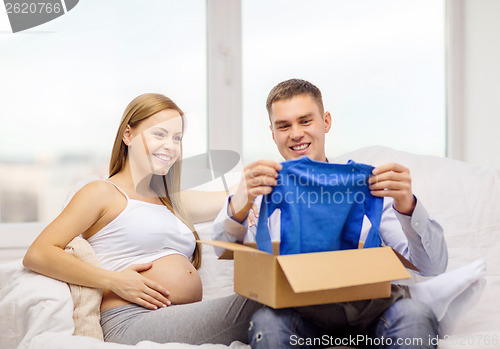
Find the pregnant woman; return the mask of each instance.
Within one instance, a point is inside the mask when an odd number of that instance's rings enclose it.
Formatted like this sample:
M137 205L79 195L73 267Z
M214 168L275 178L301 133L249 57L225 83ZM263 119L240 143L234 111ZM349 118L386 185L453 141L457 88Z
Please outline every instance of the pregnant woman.
M201 248L195 241L198 236L181 202L180 185L184 114L172 100L160 94L144 94L134 99L126 108L117 133L112 153L108 180L91 182L78 191L63 211L37 238L29 249L23 261L25 267L44 275L70 283L104 289L101 307L101 323L106 341L128 344L135 344L144 339L161 343L180 342L193 344L210 343L230 344L235 339L246 343L250 317L261 305L237 295L202 302L202 283L197 271L201 264ZM64 251L67 244L78 234L89 241L99 258L100 268L81 261Z

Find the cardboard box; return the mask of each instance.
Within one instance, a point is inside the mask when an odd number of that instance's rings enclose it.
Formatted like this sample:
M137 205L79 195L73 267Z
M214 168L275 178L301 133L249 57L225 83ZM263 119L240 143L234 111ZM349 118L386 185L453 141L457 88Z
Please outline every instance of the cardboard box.
M272 255L250 246L235 243L219 241L199 241L203 243L220 247L233 252L234 256L234 289L236 293L274 308L280 308L389 297L391 292L391 281L410 278L404 264L408 267L417 270L412 264L389 247L385 247L313 253L286 255L278 255L278 243L273 243L275 254Z

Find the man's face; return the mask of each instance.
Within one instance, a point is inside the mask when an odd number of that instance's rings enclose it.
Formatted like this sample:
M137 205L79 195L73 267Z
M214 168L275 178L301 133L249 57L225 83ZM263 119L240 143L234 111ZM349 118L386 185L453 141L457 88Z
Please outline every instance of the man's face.
M331 124L331 116L328 111L321 115L318 105L310 95L300 95L289 99L278 101L272 104L270 117L272 134L275 142L281 155L287 160L296 159L306 155L312 160L321 161L326 161L325 150L325 134L330 130Z

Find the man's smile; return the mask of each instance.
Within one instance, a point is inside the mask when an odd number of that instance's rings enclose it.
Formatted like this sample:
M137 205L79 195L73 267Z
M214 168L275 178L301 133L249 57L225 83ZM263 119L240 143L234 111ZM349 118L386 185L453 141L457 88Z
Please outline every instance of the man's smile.
M300 152L298 153L304 152L308 149L311 143L299 143L301 144L294 145L290 147L291 150L295 152Z

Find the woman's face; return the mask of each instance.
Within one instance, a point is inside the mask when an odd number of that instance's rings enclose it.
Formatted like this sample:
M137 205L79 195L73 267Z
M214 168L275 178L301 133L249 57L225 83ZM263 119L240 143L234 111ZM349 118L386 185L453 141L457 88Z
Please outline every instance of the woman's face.
M127 128L124 135L125 144L129 144L128 155L133 173L145 175L151 174L162 175L167 174L170 168L178 159L181 153L182 129L182 117L176 110L170 109L166 109L155 114L144 120L133 128Z

